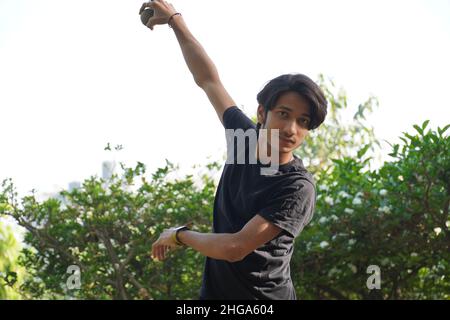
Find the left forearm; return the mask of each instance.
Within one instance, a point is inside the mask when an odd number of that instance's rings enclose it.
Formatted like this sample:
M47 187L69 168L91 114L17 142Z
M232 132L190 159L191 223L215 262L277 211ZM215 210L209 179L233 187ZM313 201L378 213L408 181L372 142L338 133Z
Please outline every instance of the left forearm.
M204 255L215 259L224 260L232 262L240 260L240 253L237 244L235 234L223 233L202 233L186 230L188 231L182 231L178 233L178 239L184 244L190 247Z

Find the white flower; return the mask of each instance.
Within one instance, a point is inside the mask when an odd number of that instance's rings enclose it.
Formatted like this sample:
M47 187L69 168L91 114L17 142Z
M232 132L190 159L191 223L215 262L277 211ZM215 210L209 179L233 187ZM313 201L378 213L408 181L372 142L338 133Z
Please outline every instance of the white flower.
M435 231L436 235L439 235L441 233L442 229L440 227L436 227L435 229L434 227L434 233Z
M330 205L333 205L334 203L333 199L331 197L327 196L325 199L325 202Z
M412 257L416 257L419 255L417 253L413 252L409 255Z
M335 221L338 221L339 219L336 215L332 215L330 218Z
M328 221L327 217L322 217L318 220L320 221L318 222L322 224L327 222Z
M329 190L328 186L324 185L320 185L319 188L320 191L328 191Z
M322 241L319 245L322 249L325 248L329 246L329 243L326 241Z
M348 264L349 268L351 269L353 273L356 273L357 271L357 267L356 266L352 264Z
M105 250L106 249L105 245L103 243L99 243L98 247L100 248L98 249Z
M87 213L86 211L86 217L88 218L92 218L93 214L92 211L88 211Z
M387 190L385 189L381 189L379 192L379 193L381 196L385 196L387 194Z
M173 213L173 209L172 208L168 208L170 209L167 209L167 213L170 213L168 214Z
M187 209L185 207L181 207L180 210L181 211L185 211Z
M354 205L358 205L362 204L362 202L360 198L358 197L357 197L353 199L352 204Z
M357 241L354 239L350 239L348 242L348 243L350 246L354 245Z
M83 225L83 221L79 216L78 218L77 216L76 221L79 225Z
M399 177L398 175L398 179L401 181L404 181L404 177L401 175Z
M345 208L344 212L350 214L351 214L355 211L353 209L349 208Z
M80 252L78 247L69 247L69 249L73 255L78 255Z
M449 227L450 229L450 219L449 221L445 221L447 222L445 223L448 229Z
M130 225L129 224L128 228L132 234L137 234L139 233L139 229L137 227ZM148 229L150 230L153 228L151 227Z
M328 272L328 276L330 277L334 275L335 274L339 273L339 269L338 269L335 267L334 267Z
M348 193L344 191L340 191L338 194L340 197L345 198L349 198L351 197Z
M380 212L386 213L390 213L390 207L386 206L382 206L384 207L381 207L377 210Z
M361 192L358 192L355 196L355 198L359 198L359 197L363 196L363 192L359 191Z

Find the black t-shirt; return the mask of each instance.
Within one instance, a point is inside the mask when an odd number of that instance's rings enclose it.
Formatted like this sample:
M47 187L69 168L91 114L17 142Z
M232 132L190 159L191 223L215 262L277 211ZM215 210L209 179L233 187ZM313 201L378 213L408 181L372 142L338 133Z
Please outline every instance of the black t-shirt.
M235 233L241 230L248 221L258 214L282 229L281 233L275 238L246 256L243 260L233 263L206 257L200 299L297 299L290 275L290 262L293 250L293 241L311 219L314 213L316 197L314 178L304 167L301 159L294 155L294 160L279 166L278 171L272 175L262 175L260 168L270 166L261 163L258 159L256 164L251 164L246 157L246 164L235 163L231 164L225 164L215 196L213 216L213 233ZM225 129L257 130L255 125L236 105L227 109L223 116L223 120ZM246 141L245 148L247 158L249 145Z

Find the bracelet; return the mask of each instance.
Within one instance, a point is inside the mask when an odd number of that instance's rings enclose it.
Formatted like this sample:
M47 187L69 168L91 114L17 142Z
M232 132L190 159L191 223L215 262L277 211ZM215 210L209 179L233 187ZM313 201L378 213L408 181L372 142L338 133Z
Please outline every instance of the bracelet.
M168 22L169 27L172 28L172 26L170 24L171 21L175 15L180 15L181 17L181 13L178 12L173 14L169 17L167 24Z
M181 242L178 238L178 232L181 231L187 230L191 229L187 226L180 226L182 227L177 227L173 233L172 234L172 238L176 245L181 246L185 246L185 244Z
M181 246L182 245L181 242L180 243L177 236L177 232L179 231L174 231L176 232L173 232L172 236L172 240L174 241L177 246Z

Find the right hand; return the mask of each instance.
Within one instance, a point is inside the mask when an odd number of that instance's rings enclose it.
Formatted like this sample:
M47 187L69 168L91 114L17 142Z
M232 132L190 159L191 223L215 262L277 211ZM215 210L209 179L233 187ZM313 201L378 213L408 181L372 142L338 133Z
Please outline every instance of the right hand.
M167 24L170 16L177 12L171 3L163 0L154 0L147 2L143 3L140 9L139 14L147 7L154 9L154 14L149 20L146 26L152 30L153 30L154 26L158 24Z

